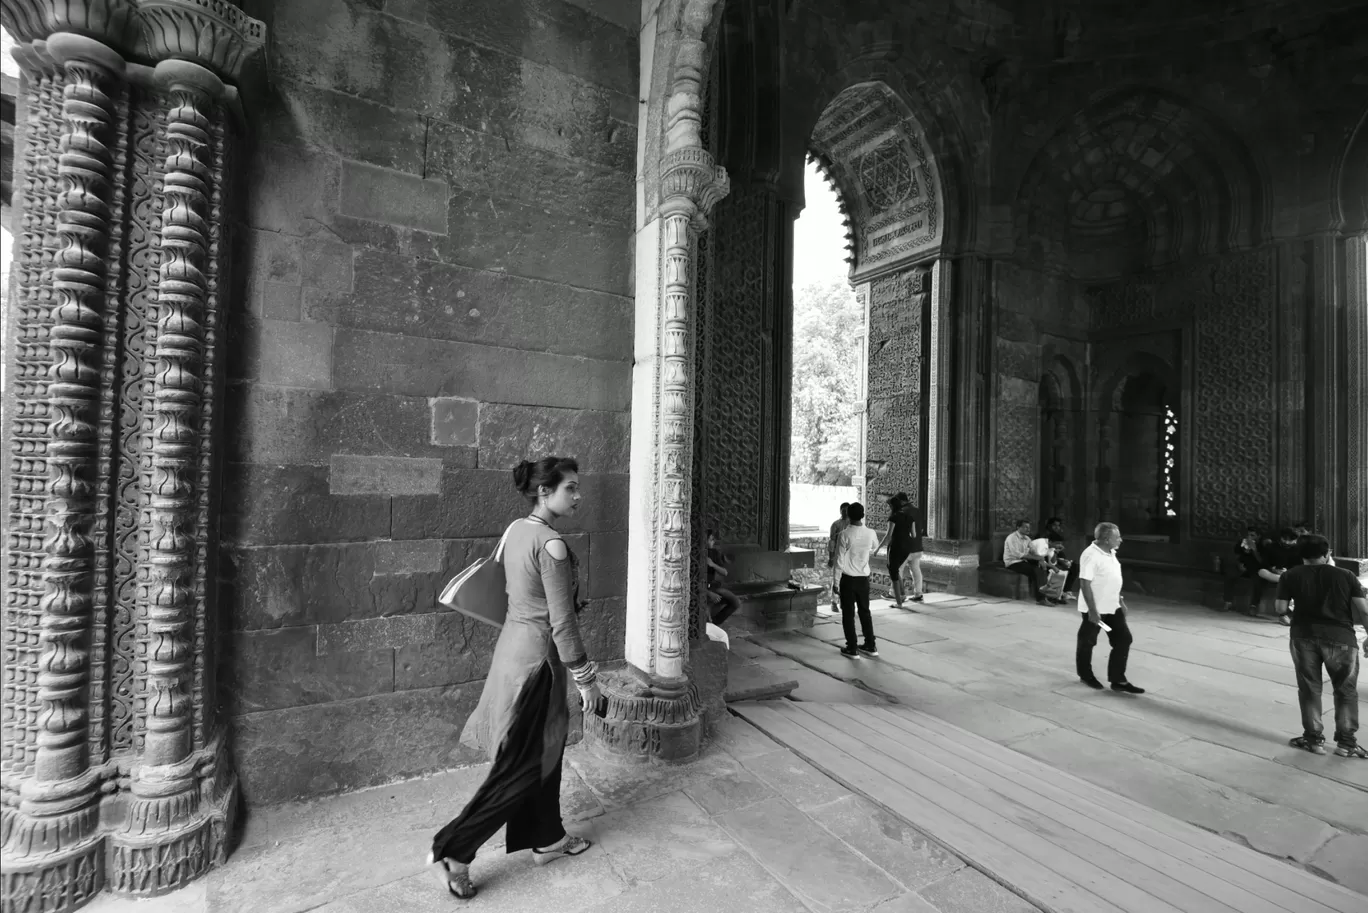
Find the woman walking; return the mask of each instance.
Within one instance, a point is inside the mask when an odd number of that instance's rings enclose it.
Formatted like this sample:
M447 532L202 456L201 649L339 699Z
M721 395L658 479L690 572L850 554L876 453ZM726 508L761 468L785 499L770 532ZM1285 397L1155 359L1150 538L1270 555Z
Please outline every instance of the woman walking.
M509 527L502 557L507 582L508 610L481 698L463 732L461 742L489 755L493 768L460 815L437 833L428 859L453 897L471 899L477 892L468 871L479 847L505 824L507 853L532 848L534 862L541 865L561 857L579 855L590 847L590 841L565 833L561 817L559 789L569 716L565 699L567 671L574 678L585 714L596 711L600 696L594 664L586 659L577 617L577 561L554 525L577 510L580 500L577 462L569 458L545 457L535 462L522 461L513 471L515 488L534 505L530 515Z
M901 570L905 563L909 565L913 579L913 590L912 601L923 602L923 579L920 565L923 548L923 539L916 511L906 493L900 492L887 500L890 512L890 527L879 547L887 546L888 569L896 605L902 608L905 596Z

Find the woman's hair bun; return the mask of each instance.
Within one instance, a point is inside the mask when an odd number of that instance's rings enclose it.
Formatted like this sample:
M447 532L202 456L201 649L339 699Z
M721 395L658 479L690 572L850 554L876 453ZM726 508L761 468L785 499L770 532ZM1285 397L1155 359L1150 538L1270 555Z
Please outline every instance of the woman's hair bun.
M531 479L533 465L530 461L522 460L513 468L513 476L516 488L521 492L526 492Z

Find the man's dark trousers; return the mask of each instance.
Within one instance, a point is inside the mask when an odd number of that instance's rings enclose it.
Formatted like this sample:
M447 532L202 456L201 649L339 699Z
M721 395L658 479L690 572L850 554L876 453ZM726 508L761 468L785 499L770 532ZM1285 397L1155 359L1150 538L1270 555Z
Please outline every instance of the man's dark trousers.
M1100 615L1100 619L1111 628L1108 637L1111 648L1107 673L1108 681L1114 684L1127 681L1126 672L1129 650L1133 640L1123 609L1118 608L1114 613ZM1101 629L1099 625L1090 622L1086 613L1079 613L1083 616L1077 636L1076 659L1077 673L1081 679L1094 679L1091 663L1093 649Z
M840 579L839 588L843 627L847 646L853 649L857 647L855 617L857 610L864 637L865 646L875 647L875 641L869 604L870 580L868 576L854 576L843 574Z

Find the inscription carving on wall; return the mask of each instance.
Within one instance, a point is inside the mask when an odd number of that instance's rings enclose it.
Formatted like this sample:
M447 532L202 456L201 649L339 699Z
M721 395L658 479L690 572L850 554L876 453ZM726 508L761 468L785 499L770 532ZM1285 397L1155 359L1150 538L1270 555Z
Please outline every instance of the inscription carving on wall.
M930 290L929 269L917 268L875 280L870 287L868 365L867 465L882 466L877 475L867 478L865 497L875 503L898 491L905 491L917 505L921 505L924 322L923 312ZM865 505L880 525L883 519L881 504Z

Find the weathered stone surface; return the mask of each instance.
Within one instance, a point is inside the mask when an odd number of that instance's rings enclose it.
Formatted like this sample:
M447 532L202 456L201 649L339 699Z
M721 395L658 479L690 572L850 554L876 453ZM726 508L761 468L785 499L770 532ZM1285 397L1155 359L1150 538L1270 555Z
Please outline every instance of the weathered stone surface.
M228 661L225 665L224 697L230 713L244 713L323 703L392 691L394 683L394 660L392 651L380 645L346 654L319 655L315 648L319 631L313 625L268 631L243 631L235 633L225 646Z
M389 616L432 613L438 610L437 597L448 579L479 556L491 554L497 539L447 541L447 558L441 571L396 575L374 575L376 544L266 546L224 549L221 570L224 597L233 608L230 623L234 628L252 630L311 624L324 624Z
M298 286L302 280L300 239L275 231L245 230L242 242L242 253L247 259L251 277L258 282L269 281Z
M625 296L631 295L633 230L629 220L613 225L550 213L538 206L494 198L485 194L459 189L451 195L450 238L441 244L444 253L439 259L481 269L505 271L516 275L562 282L570 286Z
M325 704L240 715L232 718L233 752L246 801L252 804L272 804L298 798L363 787L394 779L416 776L483 760L459 744L460 731L479 697L480 683L458 686L399 692Z
M852 795L809 812L814 819L880 867L906 888L914 890L934 882L963 868L964 863L910 824L859 796ZM745 763L753 766L754 760Z
M589 658L597 662L604 662L621 659L625 649L625 618L626 612L625 599L620 598L592 599L580 615L581 637Z
M444 447L432 444L428 401L424 398L372 393L321 391L244 386L229 392L226 418L228 458L236 462L268 464L327 464L335 453L436 459L453 466L475 466L476 451L473 446Z
M431 620L429 636L415 639L402 645L396 644L395 663L395 690L414 689L463 683L483 679L488 673L500 629L455 612L446 612L425 617Z
M637 80L637 37L634 30L621 27L560 0L519 0L511 4L497 0L475 0L458 9L439 2L430 6L427 22L437 29L550 67L618 91L627 91Z
M328 467L309 465L261 465L230 463L224 469L224 494L220 530L224 541L241 546L341 542L388 538L390 534L390 499L386 496L333 496L328 491Z
M397 540L376 543L373 575L401 575L431 573L446 570L448 551L447 544L441 540Z
M626 473L629 468L630 414L626 412L604 412L490 403L481 403L479 410L480 437L479 462L481 466L512 466L524 459L532 459L545 454L563 454L575 457L584 473Z
M339 495L413 495L438 493L444 464L441 460L426 458L409 458L393 456L365 456L342 454L334 454L331 459L329 481L331 493Z
M350 159L418 175L423 174L425 125L422 117L410 111L396 110L349 95L286 79L272 81L273 92L253 103L251 114L261 142L266 143L317 148Z
M302 242L301 264L303 285L327 291L347 292L353 288L353 248L348 244L326 240L309 240Z
M261 287L256 312L257 316L269 320L299 321L301 315L302 289L301 285L278 282L265 282Z
M642 26L643 14L643 5L633 0L566 0L566 2L584 9L623 28L636 31ZM656 4L653 3L648 9L653 9Z
M511 466L506 468L469 470L447 468L442 475L440 495L436 496L398 496L394 498L392 518L392 537L408 539L433 538L498 537L512 520L527 514L527 504L513 488ZM627 476L586 474L581 479L582 502L576 514L563 520L558 527L565 533L626 528Z
M771 798L722 815L716 819L740 843L783 882L811 904L846 909L863 907L897 893L899 888L880 871L824 830L813 828L809 818L782 798Z
M475 401L449 397L441 397L428 400L431 420L430 438L432 445L447 447L477 447L479 442L479 404Z
M630 396L630 364L532 352L416 337L339 328L336 332L334 355L338 390L379 391L415 396L459 396L486 402L494 401L625 412Z
M333 328L320 324L308 324L268 319L243 326L246 344L258 355L256 370L249 376L265 384L326 390L332 388L333 344Z
M247 224L253 228L302 236L315 234L320 226L330 225L340 183L340 162L335 156L287 145L263 144L255 149L247 179Z
M344 160L341 165L339 213L350 217L415 228L431 233L445 234L447 230L447 201L450 188L446 181L427 179L359 162Z
M941 881L922 890L920 895L929 900L942 913L1038 913L1038 908L976 869L964 868Z
M589 544L589 597L594 598L624 596L626 591L628 537L625 531L592 532Z
M519 349L624 361L631 359L633 309L628 298L505 273L474 269L407 254L358 247L355 257L355 285L336 293L309 292L304 313L308 319L358 329L461 342L474 342Z
M635 204L632 172L569 158L522 145L509 143L505 138L438 121L429 132L429 174L441 176L472 192L518 202L573 217L609 225L619 225Z
M790 751L782 749L746 759L743 763L747 770L764 782L798 808L809 813L818 808L848 797L854 798L850 791Z
M563 155L631 169L636 146L636 77L612 91L549 67L435 31L423 25L367 11L358 0L348 3L298 0L275 12L273 62L282 76L401 109L414 111L479 130L497 123L514 140ZM356 60L368 61L365 67L339 65Z

